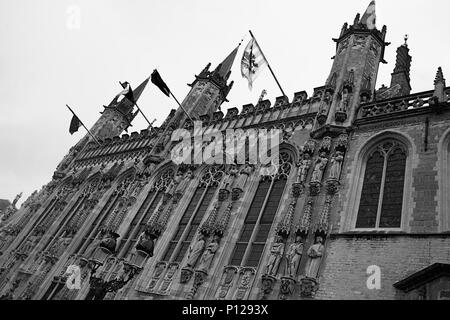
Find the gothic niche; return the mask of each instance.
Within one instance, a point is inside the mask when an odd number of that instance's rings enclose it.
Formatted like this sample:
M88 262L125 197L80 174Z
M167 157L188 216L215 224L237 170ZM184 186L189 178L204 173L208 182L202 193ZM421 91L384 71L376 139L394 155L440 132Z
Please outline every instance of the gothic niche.
M344 83L341 93L340 92L339 97L340 99L336 110L335 117L335 121L339 123L343 123L347 120L348 116L349 106L352 95L354 84L354 70L350 70L347 79Z
M307 252L308 260L305 269L304 275L301 279L300 288L300 293L302 297L310 298L313 297L318 288L318 278L322 261L323 256L325 251L324 241L324 237L318 233L315 238L314 244L310 246Z
M325 124L327 120L330 107L332 102L334 90L330 87L325 90L325 92L320 107L317 117L317 120L320 125L324 125Z

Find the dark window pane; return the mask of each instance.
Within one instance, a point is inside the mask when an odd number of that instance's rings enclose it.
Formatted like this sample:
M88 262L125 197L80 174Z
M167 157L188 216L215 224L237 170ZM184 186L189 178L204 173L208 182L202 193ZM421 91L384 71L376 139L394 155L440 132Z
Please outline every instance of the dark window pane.
M177 242L173 242L172 240L169 245L165 254L163 258L163 261L168 261L170 258L177 244Z
M138 223L144 214L145 210L149 204L149 203L154 196L154 192L149 192L144 202L140 207L137 213L133 219L131 223L124 236L124 239L128 239L132 231Z
M360 205L357 219L356 228L375 228L378 208L381 185L384 162L384 156L379 152L375 152L367 161L363 185L360 202Z
M265 243L268 237L269 232L271 228L271 224L261 224L257 233L255 240L255 242L260 242Z
M397 149L392 153L388 159L387 166L384 190L382 207L380 221L380 228L401 228L401 219L403 196L406 165L406 154L401 149Z
M187 224L191 218L192 215L194 211L197 206L201 196L203 194L204 190L203 188L198 188L195 193L191 200L189 205L185 212L185 213L182 218L180 223L183 224Z
M190 243L188 242L183 242L181 246L180 250L175 258L175 262L181 262L183 258L189 247Z
M279 205L286 182L285 178L275 181L273 187L269 196L268 201L263 213L261 221L262 224L272 224L274 218Z
M243 228L243 230L240 237L239 242L247 242L250 240L255 224L245 224Z
M165 250L169 250L173 251L175 249L170 246L172 246L172 242L178 243L186 227L193 213L193 212L197 205L200 198L203 193L204 189L202 188L197 188L188 206L182 218L172 241L168 248ZM169 259L172 252L167 251L164 255L164 260Z
M193 220L193 224L200 224L201 220L202 220L205 213L215 193L216 189L214 188L208 188L208 189L204 198Z
M251 247L249 256L246 264L244 265L251 267L257 267L258 264L264 248L264 244L257 244L253 243Z
M247 247L247 243L237 243L234 250L230 264L233 265L238 266L240 265L242 260L245 253L246 247Z

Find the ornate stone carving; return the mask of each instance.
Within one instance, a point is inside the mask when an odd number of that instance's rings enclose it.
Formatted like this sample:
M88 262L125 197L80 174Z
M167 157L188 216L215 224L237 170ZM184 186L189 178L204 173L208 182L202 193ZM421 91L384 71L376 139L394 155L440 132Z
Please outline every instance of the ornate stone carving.
M261 280L262 282L261 292L261 296L260 299L262 300L266 300L271 293L272 293L275 282L276 284L277 279L273 276L265 274L266 275L263 275Z
M291 232L292 224L295 212L295 208L297 203L297 198L293 198L295 199L289 204L288 210L282 221L278 224L276 231L277 235L278 235L284 238L287 238Z
M219 301L220 300L226 299L227 296L230 288L232 287L234 278L238 272L238 268L233 266L228 266L224 268L224 270L221 281L216 297Z
M323 174L326 167L328 163L328 158L326 157L326 153L322 152L319 156L315 163L314 170L311 178L311 182L314 183L321 183Z
M281 259L284 253L285 244L284 243L282 237L278 236L277 236L274 243L271 248L268 263L267 262L265 273L268 275L275 275L277 274L279 265L281 261Z
M254 268L245 267L240 270L240 273L241 277L240 277L238 286L236 291L235 298L237 300L241 300L245 299L256 271Z
M280 300L286 300L289 295L290 297L293 293L295 288L296 281L292 278L288 277L283 277L281 278L280 291Z
M151 280L150 281L147 287L147 291L148 289L151 293L156 287L156 286L167 266L167 262L159 262L155 265Z
M285 274L291 278L294 278L296 275L298 266L303 253L304 247L301 236L297 235L295 240L288 248L286 256L286 267Z
M220 238L218 236L214 236L212 240L208 245L203 253L203 254L200 260L198 268L195 270L202 271L208 274L208 271L216 253L219 247Z
M296 228L296 234L306 236L308 234L311 222L312 209L313 207L314 201L313 197L310 196L306 201L305 207L304 208L302 217L299 223Z
M207 277L207 273L203 271L199 270L195 272L193 285L190 291L186 296L186 299L191 300L194 298L196 293L197 293L198 289L205 281Z
M323 239L321 236L317 236L315 240L315 244L314 244L307 250L308 260L305 269L305 276L308 278L316 279L318 275L318 274L325 248L323 244Z
M241 194L242 194L249 176L251 175L254 169L253 165L248 164L247 162L244 167L240 170L239 175L237 179L234 187L232 191L233 191L233 195L232 196L234 201L238 200Z
M308 278L302 278L300 281L300 287L299 285L300 292L300 296L304 298L313 298L315 294L318 289L318 283L316 279Z
M166 274L165 274L162 282L158 292L159 294L166 295L169 293L170 286L172 282L174 276L179 267L179 263L172 263L168 265L168 266Z
M332 156L330 164L330 170L329 179L332 179L339 180L341 171L342 164L344 160L344 155L342 152L338 151L336 151L336 153Z

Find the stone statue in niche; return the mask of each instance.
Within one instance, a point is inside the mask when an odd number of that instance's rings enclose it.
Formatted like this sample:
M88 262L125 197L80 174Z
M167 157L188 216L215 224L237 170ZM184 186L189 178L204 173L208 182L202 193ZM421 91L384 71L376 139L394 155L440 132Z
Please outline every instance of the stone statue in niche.
M245 184L248 178L251 174L253 170L253 166L251 165L247 162L244 167L244 168L241 169L239 176L236 183L235 188L240 190L243 191L244 189Z
M153 257L154 243L154 238L147 230L143 232L142 232L137 242L136 249L137 250L142 251L149 255L149 257Z
M296 183L303 183L305 182L310 168L312 163L310 155L307 153L306 152L303 156L303 158L298 164L299 169L298 170L297 179Z
M238 173L238 170L236 164L232 164L230 168L226 174L224 178L220 188L218 189L229 190L232 185L234 180Z
M344 161L343 153L339 151L337 151L331 160L330 179L337 179L337 181L340 177L341 170L343 161Z
M216 236L214 236L212 241L211 242L206 248L200 260L200 264L199 265L198 270L207 272L209 270L210 266L215 254L219 247L219 244L220 238Z
M325 248L323 244L323 238L319 236L316 239L315 244L314 244L309 248L307 252L309 259L306 266L305 271L305 276L309 278L315 278L317 277L322 258Z
M311 182L316 182L320 183L322 180L323 173L327 165L328 161L328 160L325 153L321 153L315 164L314 170L312 175Z
M340 100L339 106L337 110L339 112L347 113L349 101L349 90L346 86L343 90L342 95L341 102Z
M197 263L198 259L199 259L201 254L202 254L205 247L205 239L204 235L200 234L199 233L197 240L190 246L189 251L188 257L186 265L189 268L194 268Z
M271 247L269 260L266 267L266 274L269 275L276 275L282 257L284 252L285 244L283 243L283 239L279 236L277 236L275 242Z
M286 267L286 275L287 275L292 278L296 275L297 270L301 257L303 253L304 245L303 245L301 236L296 236L295 242L290 245L286 256L287 260Z
M188 169L186 173L184 175L182 180L178 184L176 188L175 193L176 194L183 195L181 194L185 191L193 177L193 173L191 169Z

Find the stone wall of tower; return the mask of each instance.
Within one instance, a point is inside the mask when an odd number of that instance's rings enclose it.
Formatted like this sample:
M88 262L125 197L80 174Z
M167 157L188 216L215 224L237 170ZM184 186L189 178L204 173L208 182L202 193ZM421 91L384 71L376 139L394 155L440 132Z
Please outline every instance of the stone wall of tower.
M206 80L197 80L191 90L182 103L183 106L188 114L193 118L199 119L201 115L206 115L211 116L215 112L222 103L224 99L221 95L219 87L210 81ZM181 110L179 110L180 115L185 113Z
M343 87L347 84L353 87L350 96L347 109L348 118L345 123L347 126L352 123L355 117L356 108L359 104L361 91L365 89L372 93L375 88L379 65L382 58L382 50L384 50L384 44L380 40L369 33L361 33L356 32L350 33L339 41L336 54L331 72L327 82L329 85L335 77L335 93L328 117L328 123L333 124L338 124L335 118L335 114L342 103L342 99Z
M102 140L120 135L131 125L128 120L121 112L114 108L105 108L97 122L92 126L91 131L94 136L99 140Z

